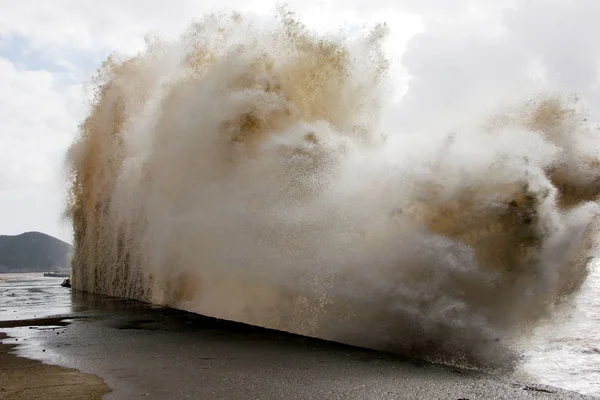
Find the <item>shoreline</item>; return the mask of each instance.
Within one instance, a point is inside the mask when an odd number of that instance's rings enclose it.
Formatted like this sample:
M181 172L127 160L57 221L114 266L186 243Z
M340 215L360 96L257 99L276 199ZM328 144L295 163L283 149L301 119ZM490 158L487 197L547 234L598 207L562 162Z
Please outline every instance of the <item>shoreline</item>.
M1 334L0 387L10 391L0 391L0 400L100 398L104 400L143 398L148 399L232 399L346 399L351 400L426 399L430 400L533 399L598 399L591 396L549 386L529 383L527 377L501 376L425 362L390 354L214 318L133 300L106 296L61 288L57 279L30 277L16 285L0 284L0 329ZM92 391L86 382L98 385Z
M0 399L13 400L53 399L70 400L88 399L93 400L101 400L104 396L112 391L99 376L83 373L76 369L49 364L30 358L17 355L14 351L18 344L11 344L2 342L11 336L0 331L0 388Z
M0 366L0 399L128 399L132 398L159 399L199 398L208 399L268 399L272 398L299 399L418 399L595 399L588 396L548 386L518 382L512 379L397 357L392 355L221 320L133 301L95 296L89 311L53 317L0 321ZM24 344L5 343L9 336Z

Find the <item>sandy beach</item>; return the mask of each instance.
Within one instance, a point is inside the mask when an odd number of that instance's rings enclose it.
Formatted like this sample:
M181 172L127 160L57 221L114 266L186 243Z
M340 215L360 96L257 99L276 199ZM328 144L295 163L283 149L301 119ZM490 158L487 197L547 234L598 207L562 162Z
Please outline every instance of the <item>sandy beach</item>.
M111 390L98 376L82 373L75 369L46 364L36 360L16 356L13 352L16 345L2 344L0 348L0 395L0 399L13 400L58 399L73 400L88 399L92 400L99 399ZM0 340L7 338L5 334L0 333Z
M60 296L70 296L70 312L49 318L52 302L46 299L48 309L44 312L41 298L34 317L16 312L8 306L2 307L0 331L5 333L0 348L0 399L130 399L134 398L159 399L445 399L591 399L591 397L550 387L523 383L510 379L421 362L395 356L209 318L143 303L65 290Z

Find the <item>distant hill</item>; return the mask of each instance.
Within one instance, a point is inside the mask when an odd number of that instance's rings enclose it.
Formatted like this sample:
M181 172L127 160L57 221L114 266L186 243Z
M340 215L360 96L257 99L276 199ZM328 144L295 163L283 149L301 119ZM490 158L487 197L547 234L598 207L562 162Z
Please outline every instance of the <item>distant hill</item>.
M69 256L72 248L69 244L51 236L38 232L28 232L14 236L0 235L0 273L15 272L41 272L54 271L58 269L70 269Z

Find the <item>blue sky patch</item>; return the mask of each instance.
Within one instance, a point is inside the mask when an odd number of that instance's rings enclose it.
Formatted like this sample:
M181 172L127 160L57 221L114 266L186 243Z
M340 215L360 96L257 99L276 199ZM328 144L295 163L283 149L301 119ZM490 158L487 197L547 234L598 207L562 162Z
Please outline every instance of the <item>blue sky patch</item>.
M6 58L12 62L19 68L26 70L44 70L53 73L63 73L68 72L74 68L80 71L92 71L96 69L107 56L106 52L97 52L73 51L67 48L54 49L46 51L35 49L28 38L15 34L6 36L0 36L0 57Z

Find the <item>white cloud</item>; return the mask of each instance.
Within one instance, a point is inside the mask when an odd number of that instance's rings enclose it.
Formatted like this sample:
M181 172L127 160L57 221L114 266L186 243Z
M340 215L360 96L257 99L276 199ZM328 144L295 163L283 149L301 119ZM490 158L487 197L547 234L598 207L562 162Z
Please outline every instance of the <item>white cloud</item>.
M40 50L70 49L90 51L97 51L107 49L118 49L124 51L135 51L143 45L143 37L151 28L163 34L171 34L196 15L207 7L199 5L207 3L192 1L179 1L175 4L161 1L134 1L128 0L116 2L99 2L70 0L43 2L27 0L15 2L9 0L1 2L3 11L0 17L0 35L16 34L30 40L33 48Z
M0 58L0 119L2 126L0 130L0 190L20 187L46 185L56 181L56 166L61 153L72 139L77 126L76 105L80 95L72 87L59 84L53 73L45 71L31 71L18 69L10 60Z
M462 13L455 13L452 18L439 18L437 13L424 15L427 30L410 40L403 61L412 77L408 94L403 100L401 112L395 116L395 121L405 129L414 130L433 125L436 129L446 124L448 119L468 118L474 114L471 110L496 104L500 100L515 100L518 94L537 89L580 91L591 105L600 105L600 93L597 89L600 48L594 38L600 34L600 3L590 0L576 0L568 3L558 0L519 0L493 3L472 1L470 7L462 7ZM598 120L599 115L592 109L592 117Z
M17 233L27 230L42 230L68 240L68 235L60 222L60 214L62 210L63 184L62 170L64 151L76 133L78 116L81 111L80 91L76 90L77 86L61 83L57 76L47 71L34 71L20 69L9 60L0 57L0 232L5 233Z
M5 191L0 191L0 231L3 234L18 234L29 231L41 231L52 235L60 239L68 242L72 242L72 235L71 230L67 223L61 219L60 210L64 209L64 201L62 192L50 187L31 187L17 190Z
M263 14L270 13L274 10L277 3L273 1L254 2L250 5L240 0L229 2L224 6L222 2L214 1L179 0L173 3L157 0L130 0L98 2L71 0L60 0L49 2L41 2L34 0L13 1L5 0L0 2L3 11L0 15L0 36L17 35L29 39L36 50L57 52L63 49L73 49L87 51L117 50L128 53L135 53L144 47L143 37L150 33L166 38L174 38L186 28L192 20L197 19L210 12L220 11L224 8ZM311 13L315 19L326 16L331 26L345 17L343 4L320 1L312 1L306 2L296 1L290 3L292 9L301 15L308 11L309 22ZM369 16L361 15L362 20ZM357 13L350 9L350 13Z
M504 16L504 22L515 40L521 43L530 52L541 56L548 72L548 76L554 85L571 89L585 89L596 83L600 45L596 39L600 33L600 3L592 0L572 0L567 7L563 1L552 0L546 1L534 0L526 1L520 0L517 8L506 12Z

